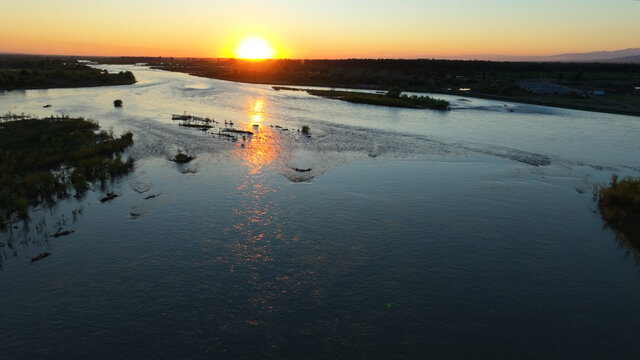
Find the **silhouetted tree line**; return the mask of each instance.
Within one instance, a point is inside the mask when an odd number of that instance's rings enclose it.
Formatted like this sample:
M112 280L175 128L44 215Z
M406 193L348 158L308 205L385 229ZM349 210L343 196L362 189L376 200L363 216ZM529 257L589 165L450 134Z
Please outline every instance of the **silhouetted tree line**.
M39 57L6 55L0 57L0 89L10 90L17 89L64 87L73 87L130 84L135 83L135 77L130 71L110 74L106 71L93 68L80 63L76 60L56 57Z
M476 93L503 95L521 95L527 92L518 86L519 80L546 79L580 87L606 87L615 92L627 93L640 83L640 64L592 63L565 63L507 62L421 59L417 60L393 59L301 60L285 59L281 60L251 61L232 59L158 58L118 58L110 61L133 62L142 62L164 70L185 72L199 76L246 82L292 85L344 86L349 87L384 89L399 87L404 90L448 92L456 91L460 88L469 88Z

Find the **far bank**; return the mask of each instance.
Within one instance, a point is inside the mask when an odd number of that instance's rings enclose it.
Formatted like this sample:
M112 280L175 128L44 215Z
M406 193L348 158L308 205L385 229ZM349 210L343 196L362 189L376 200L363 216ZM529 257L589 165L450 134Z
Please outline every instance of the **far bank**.
M237 82L289 86L310 86L387 91L396 87L406 92L421 92L480 98L590 111L640 116L640 64L572 63L541 63L441 60L350 59L346 60L276 60L250 61L233 59L157 58L100 58L95 60L105 63L144 63L158 69L188 73L197 76ZM556 88L548 91L535 91L523 84L542 81Z

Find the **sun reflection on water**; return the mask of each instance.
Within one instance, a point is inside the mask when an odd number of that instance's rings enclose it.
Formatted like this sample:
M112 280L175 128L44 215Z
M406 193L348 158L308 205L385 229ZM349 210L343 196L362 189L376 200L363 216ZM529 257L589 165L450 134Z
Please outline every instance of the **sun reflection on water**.
M269 127L264 126L263 122L265 118L265 101L260 98L251 102L247 112L250 122L244 130L253 132L253 136L244 136L236 153L243 161L244 165L248 167L251 175L257 175L264 167L273 163L281 155L281 143L278 134Z
M253 122L260 123L262 122L264 114L263 113L264 100L262 99L257 99L250 108L249 111L250 117Z
M253 132L253 135L243 136L234 153L241 159L242 163L248 170L245 176L240 179L236 188L239 193L239 200L234 209L234 217L237 221L232 228L240 233L238 240L233 246L233 252L237 260L236 266L243 266L251 270L255 270L257 265L272 260L271 242L282 237L282 230L277 226L278 204L271 200L269 195L276 190L270 185L273 177L264 170L278 158L281 151L277 133L268 127L263 126L265 102L261 98L251 102L247 112L250 121L243 126L243 130Z
M299 240L300 234L287 234L284 229L283 210L278 202L278 176L274 176L274 171L278 171L280 160L286 156L286 144L282 140L282 131L264 124L269 120L266 110L269 104L266 100L259 98L248 103L246 113L248 121L242 122L241 129L254 133L238 139L234 153L247 171L236 181L237 200L233 208L232 226L227 231L233 241L230 245L230 271L241 280L238 284L235 295L246 300L238 304L242 314L229 321L229 326L239 331L252 327L270 327L269 322L273 315L283 310L282 304L308 284L308 278L315 276L315 272L309 269L298 272L283 264L296 262L284 248L287 244L294 243ZM283 258L284 252L289 255Z

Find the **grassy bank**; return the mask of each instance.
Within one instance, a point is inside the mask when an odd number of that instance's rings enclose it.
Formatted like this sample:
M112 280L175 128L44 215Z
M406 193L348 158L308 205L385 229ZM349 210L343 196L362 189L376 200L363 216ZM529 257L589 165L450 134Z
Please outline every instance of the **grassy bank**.
M15 216L25 217L31 207L46 203L52 204L57 200L71 196L72 189L77 194L82 194L92 182L103 182L110 178L129 172L133 166L133 159L124 160L121 156L122 152L133 143L132 134L128 133L116 138L112 133L98 130L98 124L87 119L66 117L39 119L31 118L19 119L5 115L0 122L0 227L10 222Z
M609 226L615 230L619 237L627 244L640 251L640 178L629 178L620 179L614 174L608 187L600 187L598 191L598 206L603 218Z
M0 55L0 90L60 88L83 87L132 84L136 82L135 76L129 71L110 74L106 71L96 69L80 63L76 60L67 58L9 55Z
M449 102L441 99L436 99L426 96L409 96L405 94L400 95L399 91L395 94L390 91L386 94L377 94L349 91L327 90L312 90L310 89L306 92L312 95L355 103L395 107L428 109L447 110L449 107Z

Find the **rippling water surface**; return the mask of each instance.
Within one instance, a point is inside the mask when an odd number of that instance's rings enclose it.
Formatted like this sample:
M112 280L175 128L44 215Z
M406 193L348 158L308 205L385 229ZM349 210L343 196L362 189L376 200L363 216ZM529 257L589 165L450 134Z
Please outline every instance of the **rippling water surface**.
M448 112L375 107L319 98L301 92L275 91L268 86L240 84L130 66L107 66L108 70L132 69L139 81L133 86L0 92L0 111L47 116L55 113L89 117L117 133L133 131L135 143L128 153L137 160L135 172L79 199L66 200L53 209L36 209L28 222L0 235L0 358L291 358L447 358L596 358L637 359L640 355L640 280L635 253L621 245L593 211L592 188L615 173L637 176L640 171L639 118L445 96L454 109ZM186 113L218 121L208 132L179 126L170 115ZM225 127L256 132L245 140L218 136ZM169 161L180 150L197 158L184 166ZM120 196L107 204L99 202L105 190L112 190ZM28 258L46 250L52 255L32 264ZM66 237L52 237L58 228L74 231ZM303 124L311 126L310 138L298 131ZM124 108L113 108L113 99L123 99Z

